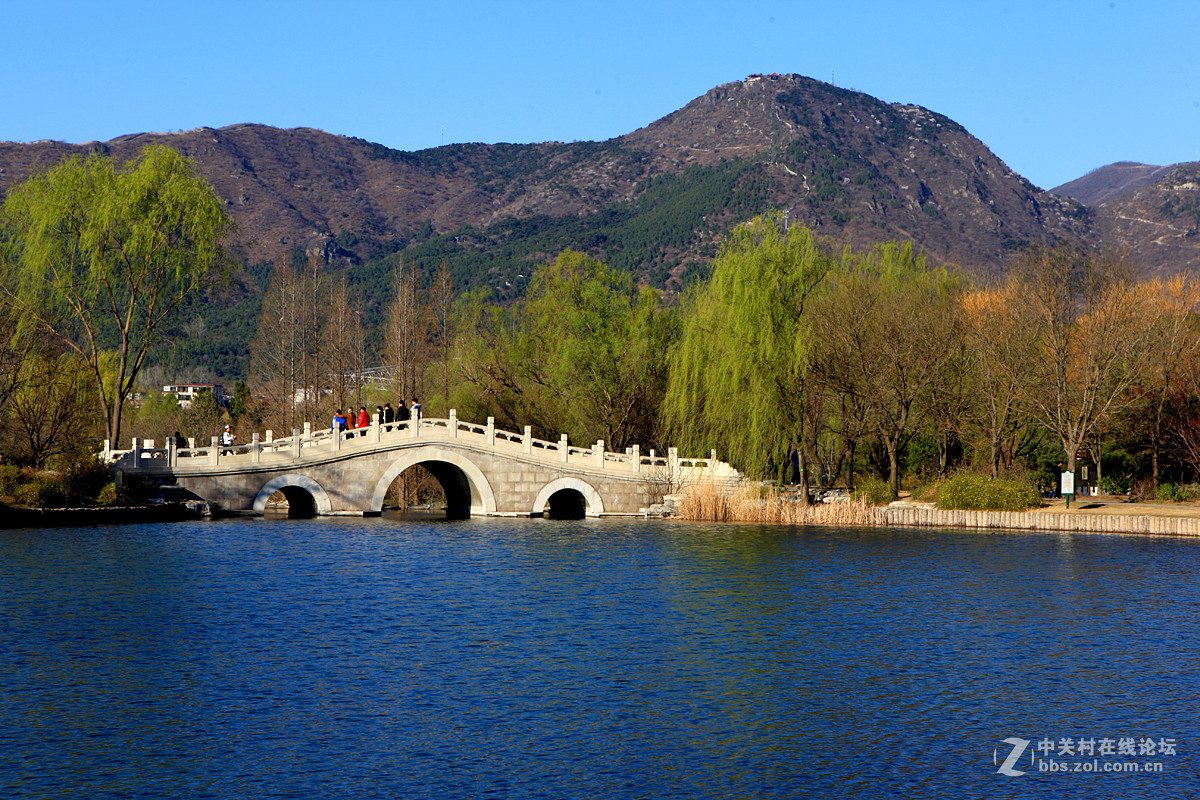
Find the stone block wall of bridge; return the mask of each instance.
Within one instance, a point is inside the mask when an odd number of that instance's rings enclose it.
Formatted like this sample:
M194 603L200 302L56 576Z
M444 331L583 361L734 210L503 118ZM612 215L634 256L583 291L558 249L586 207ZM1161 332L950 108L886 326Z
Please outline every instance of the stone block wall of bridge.
M589 448L571 447L564 436L557 443L534 439L527 427L523 435L496 429L491 419L484 425L460 422L452 412L448 419L423 419L417 424L373 425L351 432L296 432L289 438L260 440L257 433L250 444L223 448L214 441L205 447L155 448L135 441L132 450L109 454L127 475L145 475L171 481L227 511L261 513L276 490L291 496L301 491L310 496L317 514L373 515L381 512L389 486L403 471L418 464L428 469L444 488L449 512L460 515L537 516L557 492L577 493L588 516L638 514L684 484L703 481L736 482L741 476L727 464L714 459L680 459L673 450L664 455L642 454L636 446L625 453L605 452L602 441Z

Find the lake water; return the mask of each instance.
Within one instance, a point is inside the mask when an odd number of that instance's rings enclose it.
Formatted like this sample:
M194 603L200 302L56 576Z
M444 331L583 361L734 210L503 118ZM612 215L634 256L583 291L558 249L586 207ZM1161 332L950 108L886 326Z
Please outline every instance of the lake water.
M610 798L961 797L1152 798L1190 796L1197 782L1200 627L1200 541L1154 538L682 524L656 521L409 520L387 519L249 520L0 533L0 798ZM1062 739L1075 749L1155 749L1153 754L1062 755ZM1030 741L1007 776L997 771L1015 747L1008 739ZM1112 774L1112 763L1162 771Z

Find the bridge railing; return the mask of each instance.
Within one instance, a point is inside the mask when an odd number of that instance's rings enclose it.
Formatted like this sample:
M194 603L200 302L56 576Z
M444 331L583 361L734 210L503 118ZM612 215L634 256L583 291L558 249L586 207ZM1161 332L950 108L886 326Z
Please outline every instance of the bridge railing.
M410 439L459 440L488 448L589 469L643 474L657 479L665 475L670 479L701 475L712 479L737 480L741 475L727 463L717 460L715 450L706 458L680 458L674 447L662 455L652 450L644 454L636 444L623 452L608 451L602 439L589 447L572 446L564 433L557 442L535 438L529 425L520 432L498 429L490 416L485 424L460 421L453 409L448 418L424 418L417 421L382 423L376 416L368 427L337 431L321 428L314 431L310 422L288 436L276 438L272 431L252 434L251 441L222 446L215 436L205 445L189 439L186 446L178 446L173 438L167 438L166 447L156 447L153 440L133 439L129 450L113 450L106 439L102 457L134 472L155 472L269 464L313 458L320 459L345 450L350 455Z

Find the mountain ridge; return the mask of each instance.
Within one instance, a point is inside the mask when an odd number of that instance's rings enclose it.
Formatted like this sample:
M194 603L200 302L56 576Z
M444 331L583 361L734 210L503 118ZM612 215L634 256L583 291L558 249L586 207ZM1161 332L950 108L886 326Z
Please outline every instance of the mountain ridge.
M601 142L514 144L456 144L410 152L308 128L281 129L250 123L176 133L140 133L72 146L61 142L0 143L0 190L71 153L105 152L125 161L149 142L172 144L188 155L226 201L239 226L239 251L246 262L277 261L298 250L318 255L332 267L352 268L397 253L450 260L463 281L494 282L553 254L554 247L574 246L620 262L651 282L678 280L688 267L709 260L722 233L747 217L773 208L836 239L861 246L896 238L911 239L935 260L986 275L1001 269L1013 251L1030 242L1084 238L1092 233L1089 216L1078 203L1035 188L953 120L919 106L891 103L797 75L756 76L718 86L672 113L630 133ZM670 201L691 229L671 232L660 246L650 242L655 226L667 231L672 221L652 219ZM668 184L681 194L652 203L639 201ZM515 240L532 228L545 240L541 244ZM457 249L441 239L455 234Z
M1097 206L1157 182L1181 165L1175 164L1164 166L1143 164L1139 162L1121 161L1098 168L1078 178L1051 189L1051 193L1063 197L1070 197L1088 206Z

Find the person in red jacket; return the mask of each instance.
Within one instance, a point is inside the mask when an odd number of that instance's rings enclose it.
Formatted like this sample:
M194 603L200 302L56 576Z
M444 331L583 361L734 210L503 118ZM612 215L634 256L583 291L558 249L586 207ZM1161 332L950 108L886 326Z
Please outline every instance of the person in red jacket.
M360 406L357 423L359 428L367 428L370 424L370 418L366 409L365 406Z

